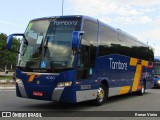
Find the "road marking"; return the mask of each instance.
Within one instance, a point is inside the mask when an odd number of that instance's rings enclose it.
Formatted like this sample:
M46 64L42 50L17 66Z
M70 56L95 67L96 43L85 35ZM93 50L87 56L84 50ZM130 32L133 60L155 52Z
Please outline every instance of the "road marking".
M0 91L15 91L17 90L13 90L5 89L0 89Z

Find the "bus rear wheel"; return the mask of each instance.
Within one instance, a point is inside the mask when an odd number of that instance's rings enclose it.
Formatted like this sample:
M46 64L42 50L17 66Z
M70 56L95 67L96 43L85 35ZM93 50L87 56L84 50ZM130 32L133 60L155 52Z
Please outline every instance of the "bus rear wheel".
M106 101L107 97L107 93L106 95L107 92L106 89L102 83L99 87L97 94L97 97L95 101L94 100L95 105L101 105L105 102L103 101Z
M144 81L142 84L142 86L140 91L138 91L138 95L142 95L145 94L146 85Z

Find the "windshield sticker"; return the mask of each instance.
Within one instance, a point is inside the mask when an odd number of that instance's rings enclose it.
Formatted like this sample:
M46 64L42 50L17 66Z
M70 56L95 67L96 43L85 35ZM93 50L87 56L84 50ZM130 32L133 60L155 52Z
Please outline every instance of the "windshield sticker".
M35 32L31 30L30 32L29 30L28 36L34 39L37 39L37 33L35 33Z
M27 30L28 31L32 28L33 24L34 23L29 23Z
M37 44L41 44L42 40L43 40L43 36L38 36Z

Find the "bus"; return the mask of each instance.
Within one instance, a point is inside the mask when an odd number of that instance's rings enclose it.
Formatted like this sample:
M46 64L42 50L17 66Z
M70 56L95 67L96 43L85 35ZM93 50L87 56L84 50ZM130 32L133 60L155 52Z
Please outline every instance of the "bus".
M154 72L155 76L154 77L154 87L160 87L160 57L159 56L155 56L154 61Z
M40 18L31 20L23 34L18 33L9 35L7 41L7 49L18 53L16 72L16 93L18 97L28 98L42 100L47 100L56 102L75 103L89 100L94 101L95 104L100 105L109 99L107 97L135 92L142 95L145 93L145 90L153 87L153 60L154 62L153 48L141 42L134 37L119 29L116 29L98 20L88 16L78 15L73 15L71 16L57 16ZM21 44L17 51L12 49L12 41L14 37L22 37Z

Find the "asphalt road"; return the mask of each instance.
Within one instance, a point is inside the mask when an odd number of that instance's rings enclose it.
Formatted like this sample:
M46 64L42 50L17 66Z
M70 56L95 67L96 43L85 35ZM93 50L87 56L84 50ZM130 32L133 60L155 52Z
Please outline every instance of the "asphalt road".
M120 111L124 112L129 111L160 111L160 89L151 89L145 93L143 96L134 95L133 93L131 96L131 94L119 96L109 98L108 102L105 103L101 106L95 106L90 102L84 102L76 104L59 104L48 101L35 100L29 99L20 98L16 97L16 95L15 91L11 90L0 90L0 111L25 111L43 111L60 112L58 119L61 116L63 116L62 120L63 118L64 120L63 112L65 113L69 111L89 111L92 113L86 112L86 114L84 115L93 116L88 114L93 114L95 113L90 111ZM76 114L74 112L70 112L69 114L75 116L74 114ZM78 116L76 117L80 117L82 116ZM115 119L113 118L112 118L110 119ZM122 117L121 120L123 120Z

